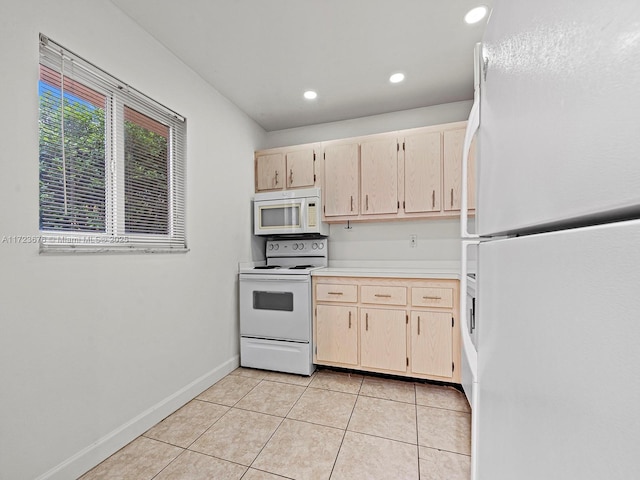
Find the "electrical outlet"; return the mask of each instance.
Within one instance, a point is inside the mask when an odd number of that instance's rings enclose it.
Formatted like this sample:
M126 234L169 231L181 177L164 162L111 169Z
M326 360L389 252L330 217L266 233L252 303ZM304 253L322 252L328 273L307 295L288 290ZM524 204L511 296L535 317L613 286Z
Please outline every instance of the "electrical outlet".
M410 247L414 248L417 247L417 235L413 234L409 236L410 242Z

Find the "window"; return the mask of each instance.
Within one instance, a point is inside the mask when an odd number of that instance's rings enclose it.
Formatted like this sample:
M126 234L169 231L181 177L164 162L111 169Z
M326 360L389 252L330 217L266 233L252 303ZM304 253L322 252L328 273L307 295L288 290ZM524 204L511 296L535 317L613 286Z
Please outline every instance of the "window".
M41 251L101 252L106 251L186 251L185 226L185 149L186 123L185 119L47 38L40 35L39 115L39 190Z

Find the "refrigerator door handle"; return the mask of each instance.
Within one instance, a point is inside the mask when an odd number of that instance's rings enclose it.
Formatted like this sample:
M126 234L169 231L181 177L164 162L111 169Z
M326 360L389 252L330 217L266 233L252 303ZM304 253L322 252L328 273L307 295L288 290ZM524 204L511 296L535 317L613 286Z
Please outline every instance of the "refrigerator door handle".
M479 111L479 99L477 98L474 102L471 110L467 126L464 140L461 179L462 177L460 222L461 228L461 237L464 239L474 239L479 236L468 231L468 181L467 183L469 153L473 137L478 129L480 120Z
M482 43L478 42L475 46L474 51L474 102L472 106L468 121L464 139L461 178L462 178L460 220L461 230L461 238L468 239L478 238L479 236L468 231L468 169L469 153L472 141L480 125L480 104L481 90L480 86L484 68L484 64L482 56Z

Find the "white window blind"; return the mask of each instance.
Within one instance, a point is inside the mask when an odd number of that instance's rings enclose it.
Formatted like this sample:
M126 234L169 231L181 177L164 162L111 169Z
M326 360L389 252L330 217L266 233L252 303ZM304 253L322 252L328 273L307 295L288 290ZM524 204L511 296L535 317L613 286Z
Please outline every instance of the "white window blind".
M40 209L41 252L167 252L186 251L185 220L185 191L186 119L49 39L41 34L40 39L39 117L40 177L39 201Z

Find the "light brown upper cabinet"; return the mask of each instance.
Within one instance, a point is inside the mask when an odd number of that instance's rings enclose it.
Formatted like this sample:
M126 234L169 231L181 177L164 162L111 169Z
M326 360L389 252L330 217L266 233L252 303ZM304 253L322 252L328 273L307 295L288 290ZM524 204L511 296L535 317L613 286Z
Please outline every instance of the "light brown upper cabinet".
M464 127L459 129L451 130L443 132L444 148L444 174L443 178L444 190L444 202L443 209L446 211L459 211L461 207L462 167L463 145L464 143L465 131ZM467 176L468 192L467 196L468 206L470 210L475 210L475 137L470 149Z
M323 189L324 213L325 217L345 216L358 216L360 210L359 199L359 176L360 161L359 154L359 145L355 143L329 145L324 148L324 180Z
M403 205L405 213L436 212L441 211L441 195L442 155L441 132L429 132L427 133L415 134L406 136L403 143L404 163L404 201Z
M256 156L256 191L278 190L284 188L285 182L284 174L285 170L284 153L275 153Z
M316 154L320 147L308 146L300 146L298 147L282 148L256 152L255 157L255 166L256 192L301 188L309 188L315 186L317 182L317 176L315 172Z
M326 222L367 221L427 218L450 218L459 216L462 185L462 154L466 121L318 143L278 148L255 152L256 192L322 186L323 217ZM473 215L475 207L475 141L470 148L468 171L468 212Z
M443 178L444 202L443 209L446 211L455 211L460 210L461 177L463 146L465 133L465 129L458 129L443 132L444 146L444 174Z
M398 210L398 147L397 138L393 137L372 141L361 142L361 214L365 215L384 214L395 214Z
M287 188L294 188L313 187L315 183L314 172L314 149L303 150L290 152L286 154L286 184Z

